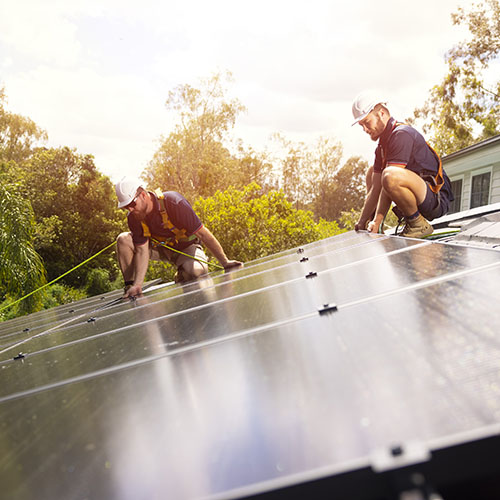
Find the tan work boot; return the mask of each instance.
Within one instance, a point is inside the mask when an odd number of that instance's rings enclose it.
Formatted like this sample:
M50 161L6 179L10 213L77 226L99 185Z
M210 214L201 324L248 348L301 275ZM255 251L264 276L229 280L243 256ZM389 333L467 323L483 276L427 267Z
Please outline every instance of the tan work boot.
M412 220L406 220L406 224L403 230L400 234L400 236L415 238L422 238L429 235L433 233L433 228L423 216L420 213L419 216Z

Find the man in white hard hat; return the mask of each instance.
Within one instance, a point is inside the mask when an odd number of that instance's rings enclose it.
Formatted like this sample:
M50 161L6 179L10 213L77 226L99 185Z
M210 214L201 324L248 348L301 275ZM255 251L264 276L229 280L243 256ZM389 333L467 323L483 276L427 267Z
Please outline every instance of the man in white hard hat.
M117 237L117 252L119 265L125 282L125 297L133 297L142 295L142 287L150 259L169 261L177 266L176 281L186 281L198 278L208 272L207 258L200 244L201 241L218 260L225 269L241 266L241 262L228 259L220 243L202 223L187 200L179 193L172 191L147 191L139 179L124 177L114 186L118 200L118 207L128 210L127 220L130 231L122 233ZM164 243L173 250L168 249L158 242Z
M400 218L404 218L405 224L401 236L421 238L433 233L433 227L427 222L446 214L453 197L449 179L442 167L440 158L418 131L408 125L397 122L390 114L386 101L374 91L365 91L357 96L353 103L352 108L355 124L359 124L372 140L378 142L375 154L375 160L367 175L367 195L360 218L355 227L356 230L367 229L372 232L378 232L381 224L393 201L396 206L394 210Z

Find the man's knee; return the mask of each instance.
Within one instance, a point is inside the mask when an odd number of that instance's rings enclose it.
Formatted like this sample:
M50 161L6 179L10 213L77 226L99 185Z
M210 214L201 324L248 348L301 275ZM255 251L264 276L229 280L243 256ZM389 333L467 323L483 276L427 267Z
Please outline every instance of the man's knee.
M127 247L129 248L133 248L133 243L132 236L130 232L123 232L118 235L117 240L117 247L118 251L119 251Z
M208 266L204 264L197 261L192 262L192 269L191 274L192 272L193 277L197 278L203 275L208 273Z
M392 191L403 184L403 169L399 167L388 167L383 170L381 180L383 189L388 192Z
M203 275L208 273L208 266L200 262L192 260L187 262L182 265L180 269L182 269L190 278L194 279L198 278Z
M132 236L130 232L123 232L119 234L116 241L122 243L132 241Z

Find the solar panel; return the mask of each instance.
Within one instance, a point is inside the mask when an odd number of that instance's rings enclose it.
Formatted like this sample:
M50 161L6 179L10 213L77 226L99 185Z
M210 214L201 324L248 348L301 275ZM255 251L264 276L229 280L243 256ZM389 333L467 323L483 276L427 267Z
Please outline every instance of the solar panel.
M418 473L444 487L464 477L445 452L467 450L470 472L500 431L500 315L499 304L500 253L490 250L394 237L351 232L252 262L229 274L215 273L195 284L160 286L134 302L116 302L116 292L0 324L0 398L2 455L0 459L0 480L5 498L76 499L234 498L296 494L302 497L379 498L419 485L403 484ZM400 485L386 479L400 470ZM475 456L470 447L477 442L485 443Z

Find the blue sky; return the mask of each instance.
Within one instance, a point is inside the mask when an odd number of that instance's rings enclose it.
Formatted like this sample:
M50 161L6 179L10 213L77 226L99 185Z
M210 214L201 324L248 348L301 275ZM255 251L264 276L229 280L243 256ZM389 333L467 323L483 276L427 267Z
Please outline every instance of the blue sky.
M471 2L452 0L396 1L278 0L243 2L236 0L151 1L131 2L124 0L4 0L0 6L0 85L5 87L10 110L30 117L49 133L48 146L75 146L79 152L93 154L99 169L116 180L123 174L138 174L145 168L158 146L158 139L173 130L174 118L164 106L169 90L185 82L192 85L218 71L231 71L235 80L231 91L248 109L237 121L234 135L258 151L270 146L269 135L278 131L290 139L313 143L321 136L335 138L344 145L344 159L358 153L371 162L374 145L359 127L351 127L351 101L364 88L379 88L387 94L392 113L402 120L424 102L429 90L444 75L444 53L465 36L463 28L452 27L450 14L462 5L469 10Z

